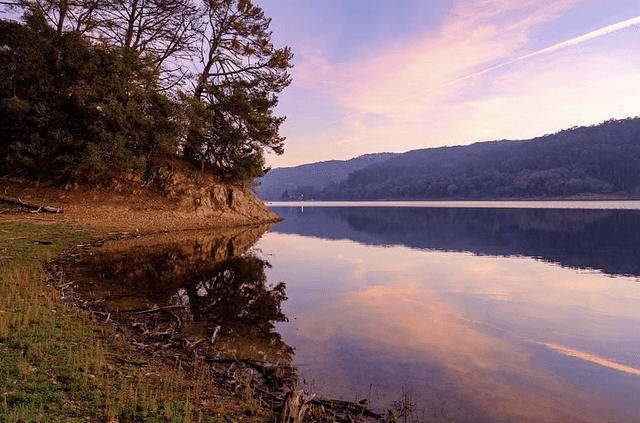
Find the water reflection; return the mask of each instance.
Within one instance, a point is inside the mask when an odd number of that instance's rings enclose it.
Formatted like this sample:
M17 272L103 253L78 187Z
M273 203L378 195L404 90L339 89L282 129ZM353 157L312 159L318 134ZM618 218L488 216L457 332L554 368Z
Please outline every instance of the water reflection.
M331 239L347 239L373 245L404 245L412 248L470 252L483 255L525 255L571 267L586 269L598 269L610 274L640 276L640 210L573 210L551 209L486 209L445 208L307 207L273 207L272 210L285 219L273 229L274 232L296 234Z
M82 294L101 302L103 308L122 315L134 316L146 333L161 338L194 342L210 339L216 331L215 350L209 352L217 358L245 359L284 363L291 363L293 351L274 330L274 323L288 320L281 310L281 304L286 299L284 283L269 285L264 271L271 265L250 248L267 228L261 227L213 234L191 233L166 234L125 241L108 242L83 259L71 270ZM162 316L145 312L154 309L165 310Z
M318 209L305 207L303 214L299 209L275 209L286 220L264 235L266 227L215 234L172 234L107 243L71 270L85 296L104 302L107 309L132 314L154 308L173 307L163 315L146 318L144 330L159 337L168 336L193 342L210 338L219 326L220 333L209 353L216 357L261 360L297 364L303 384L320 394L350 400L366 397L378 408L388 407L406 390L427 414L424 420L436 421L457 415L457 422L637 421L640 389L640 289L637 277L625 277L621 274L639 275L637 260L640 244L637 212L619 211L506 210ZM619 277L581 269L597 268Z
M267 270L268 279L286 281L288 297L282 308L292 321L276 325L286 342L296 348L295 361L305 382L321 393L338 392L345 399L369 397L378 407L387 407L406 390L431 421L456 416L458 421L578 422L637 421L640 389L640 289L638 282L638 212L538 210L447 210L308 208L303 209L273 209L285 219L258 242L258 247L269 254L273 268ZM618 277L588 269L600 268Z

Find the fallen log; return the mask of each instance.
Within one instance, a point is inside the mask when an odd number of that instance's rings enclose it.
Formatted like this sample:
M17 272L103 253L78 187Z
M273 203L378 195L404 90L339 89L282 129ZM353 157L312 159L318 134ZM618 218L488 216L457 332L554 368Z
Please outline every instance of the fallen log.
M0 196L0 203L10 204L12 205L16 205L34 210L38 212L42 211L52 213L63 213L64 210L48 206L27 203L18 198L8 197L4 196Z
M315 404L321 405L327 409L340 410L340 411L353 413L357 415L361 415L377 419L381 419L382 415L374 412L369 408L366 399L359 402L351 402L332 399L322 399L314 398L310 401Z
M383 419L383 415L374 412L369 408L366 400L356 402L352 402L337 400L316 398L315 395L306 395L303 403L321 406L327 411L333 412L335 418L342 421L352 419L352 415L358 416L363 416L379 420ZM254 388L263 396L267 397L271 402L278 404L285 404L288 396L283 397L256 386ZM340 413L344 415L343 419L338 417Z
M153 308L140 311L133 312L129 313L132 315L136 315L152 313L162 311L166 311L172 309L176 309L180 308L182 309L186 309L187 307L183 305L176 305L172 306L169 306Z

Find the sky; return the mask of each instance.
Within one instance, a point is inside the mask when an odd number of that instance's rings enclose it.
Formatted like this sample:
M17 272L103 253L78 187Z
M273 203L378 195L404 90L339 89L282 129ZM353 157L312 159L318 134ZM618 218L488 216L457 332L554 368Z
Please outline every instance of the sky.
M254 0L271 19L272 40L276 47L290 46L294 54L291 85L280 94L276 114L287 117L280 134L286 137L284 155L267 155L267 164L276 168L335 159L344 160L364 154L380 152L403 152L416 149L506 139L527 139L573 127L597 124L609 119L621 119L640 115L640 0Z

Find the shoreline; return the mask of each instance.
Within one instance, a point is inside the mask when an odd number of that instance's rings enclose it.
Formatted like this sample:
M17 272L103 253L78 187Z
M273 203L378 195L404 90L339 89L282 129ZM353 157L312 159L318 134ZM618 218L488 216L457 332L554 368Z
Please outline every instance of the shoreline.
M268 201L264 203L269 207L363 207L434 208L506 208L517 209L521 208L532 209L538 208L543 209L640 209L640 199L627 199L623 200L615 199L607 199L591 200L587 199L545 200L528 199L510 200L404 200L400 201L388 200L379 200L371 201L367 200L351 201L315 201L311 200L299 201Z
M171 179L156 185L143 183L137 176L127 180L114 181L109 187L98 186L92 187L70 186L61 187L50 184L41 184L19 179L0 179L0 190L5 196L17 198L27 203L54 207L62 210L62 214L46 213L33 213L20 206L0 203L0 221L27 223L67 223L77 227L88 227L100 233L112 234L127 233L155 233L188 230L211 230L248 225L275 223L280 219L258 199L242 186L222 183L211 174L197 173L180 161L165 163L172 168Z
M160 333L141 332L139 328L149 326L158 318L158 313L173 316L180 322L184 317L170 306L161 306L133 312L141 317L140 321L131 322L131 313L105 308L100 295L92 299L94 291L82 294L76 291L75 286L82 281L71 271L82 258L97 254L109 243L129 245L124 255L128 255L128 248L149 249L149 239L163 239L160 243L180 242L186 237L232 237L236 234L249 234L253 231L253 239L263 233L270 225L237 225L233 227L209 227L218 230L217 235L207 234L197 229L149 233L101 233L93 229L73 227L67 223L67 229L55 222L45 221L38 223L8 222L0 218L1 233L26 230L46 231L50 228L86 238L85 242L67 242L65 246L57 242L46 248L64 249L40 264L46 276L36 283L57 297L56 302L60 302L83 316L74 320L74 324L96 326L109 334L100 341L106 350L115 349L120 352L108 353L102 365L111 378L115 373L128 377L147 379L149 375L157 375L162 379L163 372L178 372L173 376L185 384L185 416L206 416L215 420L221 418L233 421L262 422L279 421L282 413L289 413L290 419L304 407L314 414L313 421L349 422L364 414L377 420L383 417L368 409L366 404L320 398L302 391L297 391L295 385L287 385L288 375L297 375L296 367L250 358L241 360L232 352L233 358L224 358L225 350L218 351L223 357L209 355L212 350L216 333L204 337L180 339L150 342L155 336L166 336L166 332ZM217 242L217 252L208 254L224 261L227 254L241 254L254 243L245 240L240 242L241 247L228 248L232 241ZM102 414L110 423L136 421L128 418L110 418L114 413L106 403ZM196 395L202 402L202 408L191 402L190 395ZM30 237L8 237L30 243ZM56 322L56 310L63 306L54 304L53 317ZM186 249L202 254L200 247ZM86 421L106 421L88 416ZM65 323L53 323L58 327ZM206 374L206 382L201 378ZM118 395L110 391L109 395Z
M99 383L108 384L115 379L128 384L141 379L141 390L153 389L148 384L182 384L178 391L165 399L171 403L172 411L158 405L168 394L162 389L148 393L157 405L142 397L122 399L126 393L88 384L89 396L99 398L106 396L98 411L81 411L81 418L86 421L117 422L139 421L127 414L129 408L115 410L113 403L129 403L149 418L155 415L174 421L170 416L187 420L231 418L235 421L275 421L276 412L273 406L266 406L257 398L251 369L238 367L230 377L227 369L234 363L205 365L192 345L187 342L177 344L169 356L145 351L137 346L132 330L97 308L87 307L89 298L81 298L71 293L74 282L58 264L65 260L76 260L92 248L112 241L138 244L145 250L149 236L177 239L195 235L240 233L271 225L280 219L243 188L216 183L198 187L187 187L186 192L166 196L150 190L127 187L119 192L78 187L67 189L30 183L24 180L0 180L0 192L24 201L63 209L63 214L34 213L19 206L0 204L0 247L0 261L3 265L0 276L4 282L0 289L9 299L14 274L33 274L32 266L44 275L28 282L28 297L44 291L47 300L40 313L51 317L46 322L38 325L67 328L82 327L83 334L98 331L107 334L88 342L102 345L97 352L79 352L83 355L106 355L92 374ZM0 348L24 331L29 331L29 325L18 331L1 326ZM37 259L22 255L22 244L40 251L50 251L54 254ZM58 349L69 350L83 347L84 342L65 338L57 340ZM73 389L58 381L62 376L43 375L49 389ZM15 313L0 302L0 318L4 321ZM40 357L43 363L60 361L53 352ZM74 368L72 380L83 379L83 369ZM9 405L0 409L0 414L17 412L9 400ZM80 315L69 321L59 320L64 314ZM85 410L85 400L74 400L79 405L70 407ZM15 319L22 320L24 311L17 309ZM15 386L30 383L19 376ZM11 391L0 392L5 401ZM68 421L65 410L60 421ZM177 394L182 400L172 400ZM35 366L28 361L25 366Z

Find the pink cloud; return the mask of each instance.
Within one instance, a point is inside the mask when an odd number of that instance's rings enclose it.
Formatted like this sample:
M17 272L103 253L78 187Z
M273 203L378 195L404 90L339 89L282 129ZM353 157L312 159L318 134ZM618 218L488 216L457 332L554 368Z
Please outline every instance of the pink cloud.
M327 121L326 125L342 124L324 143L324 154L331 151L331 158L348 158L367 152L400 151L431 146L463 144L492 139L533 137L575 125L596 123L612 117L625 117L637 114L640 92L637 82L637 64L619 65L620 58L613 53L588 50L581 56L575 45L615 32L622 32L633 23L622 23L537 51L531 52L531 33L586 0L547 1L539 0L508 1L488 0L457 1L451 14L439 29L412 40L385 46L378 56L342 65L333 65L318 52L295 68L296 83L321 93L347 113L337 121ZM366 117L372 113L382 117L385 125L369 126ZM304 156L305 145L300 145L298 157ZM328 143L337 148L326 149ZM303 143L306 135L300 133Z

